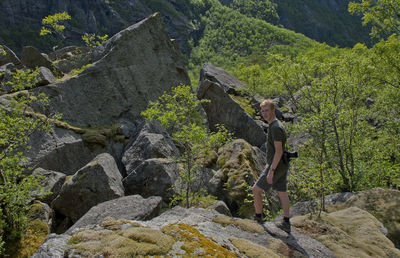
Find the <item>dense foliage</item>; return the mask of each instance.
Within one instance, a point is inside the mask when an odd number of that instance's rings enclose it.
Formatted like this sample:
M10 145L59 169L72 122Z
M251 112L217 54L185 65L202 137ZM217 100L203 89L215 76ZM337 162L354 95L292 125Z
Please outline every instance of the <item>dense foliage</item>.
M238 64L246 58L252 56L256 58L263 55L268 52L283 53L286 55L295 55L299 52L303 51L316 43L302 35L292 32L272 25L262 20L257 19L245 16L238 11L225 6L216 4L209 10L203 18L203 22L205 25L203 37L192 50L190 57L190 70L197 70L205 62L211 62L217 66L232 67Z
M18 70L12 74L12 80L7 82L11 89L14 93L8 96L8 101L3 100L0 109L0 254L3 255L7 252L7 246L11 245L17 241L25 232L27 220L26 216L36 192L41 189L40 178L32 175L27 176L22 173L28 169L24 165L25 158L22 151L29 148L29 138L36 130L48 130L49 126L48 122L41 119L37 119L33 114L29 112L28 105L33 102L40 104L47 102L43 94L35 97L23 90L28 89L37 83L38 71L29 71ZM6 86L3 82L2 87Z
M387 35L387 33L395 33L400 34L400 0L379 0L375 1L367 0L362 0L361 3L355 2L349 2L349 12L353 14L363 14L362 20L364 25L371 23L373 27L372 26L371 36L378 36Z

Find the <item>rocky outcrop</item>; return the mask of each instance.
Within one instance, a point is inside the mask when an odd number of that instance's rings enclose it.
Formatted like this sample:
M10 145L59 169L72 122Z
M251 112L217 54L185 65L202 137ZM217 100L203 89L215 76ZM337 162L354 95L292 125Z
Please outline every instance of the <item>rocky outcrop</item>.
M400 218L400 191L392 189L375 188L373 189L359 192L355 194L350 197L344 202L339 202L329 206L328 209L331 210L335 210L353 207L357 207L367 211L375 216L375 218L382 222L387 229L388 232L387 237L395 244L397 248L400 248L400 225L398 222Z
M136 220L149 220L159 215L161 210L161 198L158 196L153 196L145 198L139 195L131 195L122 197L112 200L101 203L93 207L70 228L68 230L66 233L68 234L73 232L80 228L92 227L96 225L101 223L106 217L111 217L117 220L119 219Z
M164 158L179 157L179 151L174 144L171 137L168 134L161 126L158 122L150 122L145 124L144 124L142 128L136 137L132 139L130 144L128 144L122 158L122 163L124 164L127 174L129 174L139 165L147 159L154 158Z
M155 158L146 160L139 165L136 169L126 176L123 180L124 187L127 195L134 194L139 194L143 196L143 197L154 196L154 195L162 197L164 201L169 202L169 198L175 193L175 190L170 188L175 185L175 183L178 178L179 174L178 166L173 160L163 159L157 159Z
M217 164L219 168L211 181L216 181L218 186L220 187L216 192L218 197L225 201L235 215L239 215L248 218L254 214L253 202L245 202L247 199L252 187L263 170L266 162L266 158L265 153L261 152L258 147L254 147L242 139L237 139L219 149ZM271 207L268 209L276 213L279 209L280 205L276 193L271 192L269 195L271 199Z
M245 86L235 77L226 71L221 68L215 66L210 63L206 63L202 68L200 72L200 82L207 80L211 81L212 82L220 84L224 91L225 92L229 94L238 94L240 91L245 89Z
M27 46L23 48L21 58L21 64L29 68L34 69L38 67L45 67L49 69L51 71L57 76L61 76L62 75L61 71L57 68L52 63L47 56L43 55L40 51L35 48L31 46Z
M262 146L266 140L266 135L262 127L258 123L254 121L252 117L225 91L221 85L205 79L199 83L197 90L197 97L200 99L207 99L211 101L208 103L201 103L207 115L210 129L214 131L217 131L216 124L224 124L228 130L234 133L235 137L244 139L251 144L258 147Z
M124 189L122 183L122 177L118 169L114 159L110 154L105 153L98 156L88 164L79 170L63 185L59 194L54 200L51 205L58 212L72 219L72 221L76 221L88 211L92 207L100 203L120 197L124 195Z
M63 113L63 120L75 125L86 126L95 126L118 123L117 122L142 120L140 113L145 109L149 101L157 99L164 92L182 83L189 85L190 81L185 69L185 61L179 51L171 41L165 29L160 14L155 14L135 24L116 34L94 52L93 57L94 63L76 77L69 80L48 86L41 87L33 93L44 92L49 98L50 105L46 113Z
M43 192L48 191L50 191L50 194L45 196L41 198L45 203L49 204L56 198L60 191L66 179L66 175L62 173L54 171L42 169L43 168L39 168L34 171L34 175L42 176L43 178L42 185L44 185L43 190Z
M50 133L44 132L35 132L30 139L30 143L31 148L25 152L27 159L26 164L32 166L54 171L61 172L67 175L73 175L78 170L99 154L105 151L103 148L96 147L90 148L82 139L81 135L74 132L74 131L61 128L54 126L52 131Z
M369 213L356 207L353 207L330 213L323 213L320 220L309 220L307 216L303 216L292 218L292 225L301 232L319 241L332 250L336 257L396 257L400 256L400 250L396 249L394 245L382 232L382 223Z

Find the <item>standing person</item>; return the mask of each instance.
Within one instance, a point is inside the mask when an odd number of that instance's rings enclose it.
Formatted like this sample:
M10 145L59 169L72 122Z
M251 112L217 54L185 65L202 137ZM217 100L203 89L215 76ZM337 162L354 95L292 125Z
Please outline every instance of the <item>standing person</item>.
M287 191L287 174L289 166L281 159L286 141L286 131L282 123L276 118L275 111L275 104L273 100L269 99L263 101L260 105L263 118L269 123L266 146L267 162L263 172L256 183L253 187L255 214L254 219L261 224L263 220L262 215L262 190L266 191L271 188L275 189L278 193L283 211L284 218L282 222L276 225L281 229L288 233L290 233L291 228L289 218L289 199Z

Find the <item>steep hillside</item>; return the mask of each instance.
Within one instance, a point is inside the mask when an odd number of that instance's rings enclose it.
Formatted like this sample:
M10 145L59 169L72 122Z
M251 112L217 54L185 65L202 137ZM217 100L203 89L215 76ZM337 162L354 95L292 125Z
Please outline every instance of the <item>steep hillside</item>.
M203 37L203 31L206 24L202 18L212 7L222 4L237 10L246 16L261 19L274 24L281 24L286 28L306 35L306 36L321 42L326 42L331 45L352 46L357 42L370 42L367 29L362 27L359 18L351 16L347 11L348 0L332 0L318 1L314 0L298 1L283 0L279 1L265 0L261 1L225 0L193 0L189 1L179 0L100 0L90 1L86 0L74 2L68 1L1 0L0 5L0 44L5 44L17 53L21 52L22 46L32 45L45 52L49 52L57 43L58 39L52 36L40 37L39 33L41 25L41 19L48 15L65 11L69 13L72 18L66 26L65 32L67 39L64 45L82 45L81 36L85 33L107 34L111 36L119 31L157 11L162 14L164 22L171 37L177 39L182 51L186 54L190 53L192 46L191 41L195 43ZM261 8L266 10L261 12L256 9Z
M280 23L286 28L305 35L320 42L325 42L332 46L337 45L341 47L352 47L359 42L365 43L370 46L373 44L369 36L369 28L361 26L361 18L353 16L347 11L348 4L351 0L322 0L318 1L314 0L275 0L278 6L277 11L280 17Z

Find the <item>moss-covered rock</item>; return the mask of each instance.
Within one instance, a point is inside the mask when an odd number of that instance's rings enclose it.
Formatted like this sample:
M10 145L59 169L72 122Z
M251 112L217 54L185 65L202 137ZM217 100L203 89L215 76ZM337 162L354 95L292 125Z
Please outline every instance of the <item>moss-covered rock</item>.
M237 248L247 256L245 257L254 258L260 258L265 257L278 258L283 257L285 256L279 255L275 252L275 251L251 242L247 240L243 239L235 238L231 238L233 239L229 239L236 248Z
M384 224L388 231L387 237L393 241L398 249L400 246L400 191L396 190L377 188L369 190L360 192L356 194L351 197L344 203L333 206L328 207L328 210L337 210L355 206L367 211L376 217L380 221Z
M225 257L223 258L233 257L231 258L237 257L234 253L218 245L202 234L198 230L192 226L182 223L174 223L163 227L162 232L171 236L177 241L183 242L180 248L186 252L186 257Z
M337 257L400 257L400 250L396 249L394 245L389 239L384 236L380 230L381 224L376 218L369 213L356 207L353 207L330 213L322 213L321 220L317 221L308 219L308 215L304 216L295 217L291 219L292 225L301 232L319 241L332 250Z
M27 228L22 237L15 243L11 243L6 247L8 255L13 258L14 257L29 257L36 252L48 235L50 231L47 223L42 221L38 219L28 220Z
M118 231L106 230L95 231L93 230L88 230L80 231L74 234L69 241L69 245L66 252L68 253L72 252L76 254L80 254L84 257L93 257L99 255L106 257L143 257L147 255L164 255L170 250L174 243L174 239L158 230L149 228L132 226L126 229ZM111 219L105 222L110 228L115 228L123 221L115 221L115 224L111 223Z
M243 139L238 139L218 150L218 157L217 164L222 172L222 181L224 184L224 191L225 189L228 200L237 202L239 207L244 206L247 200L248 202L245 210L241 210L240 215L244 217L249 217L253 212L252 198L248 197L251 192L251 188L255 181L258 177L265 163L265 156L257 149L253 147Z
M225 227L228 225L233 225L241 229L242 230L249 232L255 232L253 233L263 234L264 230L262 226L261 226L253 220L243 219L234 218L226 216L220 216L218 217L217 217L212 220L213 222L218 223Z

